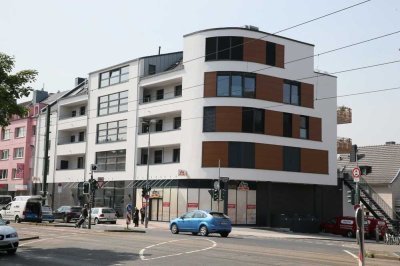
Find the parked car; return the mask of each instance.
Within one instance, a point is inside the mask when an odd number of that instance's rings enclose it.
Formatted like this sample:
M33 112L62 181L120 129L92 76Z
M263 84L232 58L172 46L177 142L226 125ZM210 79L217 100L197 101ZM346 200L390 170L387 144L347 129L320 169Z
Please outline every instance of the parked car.
M47 222L53 223L55 219L51 208L50 206L45 205L43 206L42 207L42 221L49 221Z
M209 233L219 233L223 237L227 237L232 229L230 218L224 214L219 212L198 210L186 213L179 217L170 221L170 229L173 234L177 234L180 232L190 232L194 235L199 234L206 237Z
M0 218L7 220L12 220L18 223L23 221L40 222L42 221L42 215L41 202L36 199L29 199L25 200L12 201L0 210Z
M357 228L355 217L347 216L337 217L331 219L327 222L322 224L321 228L323 232L329 233L351 237L355 237ZM382 238L387 229L387 225L385 221L376 219L371 217L366 217L364 224L364 231L367 236L374 237L376 228L378 225L379 236Z
M95 207L97 208L92 208L91 217L92 220L90 220L96 224L102 223L109 222L112 224L116 224L117 220L117 217L116 212L114 209L107 207Z
M9 254L14 254L17 250L19 244L19 240L17 232L14 228L8 225L10 221L6 221L2 219L0 219L0 251L5 251Z
M66 222L68 223L72 221L77 221L79 218L81 214L82 207L78 206L61 206L54 212L53 213L54 218L56 219L60 219L64 222Z

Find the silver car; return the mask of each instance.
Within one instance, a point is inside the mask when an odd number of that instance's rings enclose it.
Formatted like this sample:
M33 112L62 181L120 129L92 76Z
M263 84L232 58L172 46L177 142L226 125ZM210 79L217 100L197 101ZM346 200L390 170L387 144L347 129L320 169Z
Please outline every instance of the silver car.
M95 224L104 223L108 222L112 224L116 224L117 220L117 217L116 212L114 209L107 207L95 207L97 208L92 208L91 213L91 221L95 223Z
M9 254L14 254L17 250L19 242L18 234L14 228L8 225L10 221L5 221L1 219L0 220L0 251L5 251Z

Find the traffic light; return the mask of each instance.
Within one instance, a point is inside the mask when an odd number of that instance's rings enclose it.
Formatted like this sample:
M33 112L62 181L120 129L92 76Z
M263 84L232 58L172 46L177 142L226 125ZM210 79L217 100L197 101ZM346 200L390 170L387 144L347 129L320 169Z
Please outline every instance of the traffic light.
M225 195L226 191L225 189L221 189L221 192L220 199L223 200L225 199Z
M144 185L142 188L142 198L144 198L145 197L147 193L146 188Z
M366 175L372 172L372 167L370 166L359 166L362 175Z
M214 189L213 192L213 200L216 201L219 199L219 190Z
M84 182L83 185L83 194L89 194L90 192L90 183L88 182Z
M356 162L357 160L357 145L352 145L352 147L350 153L350 162Z
M355 191L353 190L348 190L347 193L347 202L352 204L353 206L355 203Z
M90 179L90 187L92 191L95 191L96 190L98 185L97 184L97 180L95 179Z

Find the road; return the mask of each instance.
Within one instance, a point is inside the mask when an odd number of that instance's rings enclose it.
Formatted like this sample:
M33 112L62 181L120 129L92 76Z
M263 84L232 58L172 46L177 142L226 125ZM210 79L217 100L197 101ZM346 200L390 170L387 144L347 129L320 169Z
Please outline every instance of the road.
M352 243L337 241L328 241L313 239L280 239L235 235L234 230L228 238L222 238L217 235L210 235L206 237L194 236L187 234L172 235L169 231L158 228L149 229L146 233L139 233L105 232L104 229L118 228L118 226L110 225L95 226L93 230L46 226L23 224L11 224L18 229L19 234L30 235L39 235L40 238L21 242L16 255L12 256L0 253L0 265L139 265L262 265L356 265L356 260L349 252L357 255L357 247ZM398 262L386 260L368 259L368 265L398 265Z

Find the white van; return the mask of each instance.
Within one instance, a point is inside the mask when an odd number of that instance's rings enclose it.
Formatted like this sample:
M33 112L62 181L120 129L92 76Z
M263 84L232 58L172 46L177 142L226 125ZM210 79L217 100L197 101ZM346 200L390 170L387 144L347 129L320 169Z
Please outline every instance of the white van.
M12 197L9 195L0 195L0 210L4 207L9 203L12 201Z
M7 220L12 220L19 224L22 221L42 222L42 217L41 202L36 199L29 199L22 201L13 201L8 204L0 210L0 218Z

